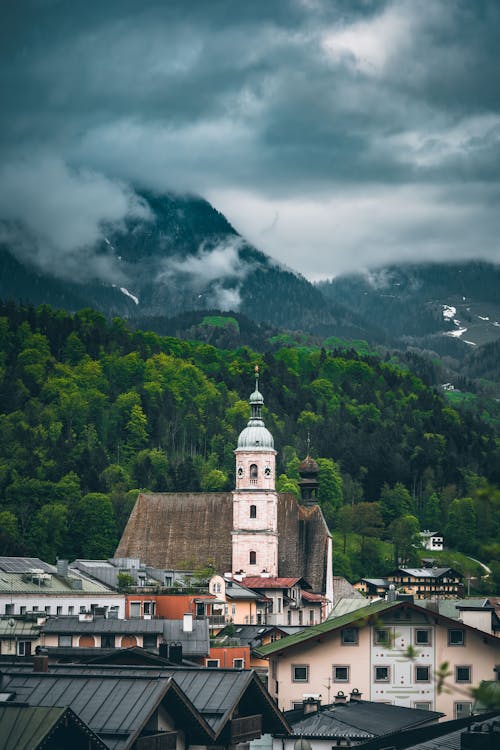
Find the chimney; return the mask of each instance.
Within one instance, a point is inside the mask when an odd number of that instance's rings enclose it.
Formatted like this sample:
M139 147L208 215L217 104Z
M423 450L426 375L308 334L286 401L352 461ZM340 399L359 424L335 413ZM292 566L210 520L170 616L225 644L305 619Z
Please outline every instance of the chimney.
M350 696L350 702L352 703L356 703L361 701L361 699L362 693L356 688L355 688L351 691Z
M171 643L169 649L169 658L171 662L177 665L182 665L182 651L183 653L182 642Z
M68 576L68 560L58 558L56 562L56 567L57 573L59 576L66 577Z
M192 632L193 630L193 617L192 613L185 613L183 617L183 632Z
M395 585L391 583L387 592L386 596L386 600L389 602L395 602L397 598L397 593L395 587Z
M343 691L339 690L337 694L334 697L334 704L335 706L342 705L347 703L347 697L344 693Z
M320 705L320 700L315 698L310 697L303 700L303 715L309 715L313 713L318 713Z
M168 659L168 643L164 641L161 641L159 645L159 656L162 658Z
M48 673L48 655L36 655L33 659L33 673Z

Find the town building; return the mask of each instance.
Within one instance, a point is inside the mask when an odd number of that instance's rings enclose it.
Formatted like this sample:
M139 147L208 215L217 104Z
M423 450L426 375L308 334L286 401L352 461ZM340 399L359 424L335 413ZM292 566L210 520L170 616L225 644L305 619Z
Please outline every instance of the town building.
M209 584L209 591L217 597L212 606L214 612L219 609L224 618L224 623L270 625L298 625L302 626L318 624L325 618L328 603L325 596L310 592L311 586L303 579L294 577L286 578L274 577L264 574L260 576L246 577L237 574L229 576L213 576Z
M364 700L360 692L354 691L348 696L340 690L332 705L323 705L316 698L307 698L293 710L283 712L291 728L291 734L283 736L276 735L273 739L273 750L296 750L298 740L301 745L301 750L329 750L333 747L349 747L363 744L373 738L382 737L432 724L442 717L442 713L419 709L409 708Z
M9 616L0 619L0 656L18 657L30 656L35 653L36 648L40 643L40 632L42 625L43 618L37 618L33 616L21 618Z
M456 598L462 595L464 590L461 574L449 567L441 567L432 566L417 568L398 568L383 578L363 578L354 584L355 589L371 599L385 596L386 592L392 588L412 596L417 599L423 599L435 597Z
M94 580L75 570L70 570L66 561L59 561L56 567L37 558L15 557L0 557L0 615L12 616L33 613L45 616L60 615L76 615L99 609L106 611L111 616L123 618L125 614L125 599L123 594L113 590L109 586Z
M143 493L139 495L115 554L119 557L140 557L150 566L160 569L179 569L187 565L195 569L212 564L218 574L232 573L250 577L266 575L284 578L302 578L308 582L313 592L325 595L330 603L333 595L331 537L316 497L315 463L309 457L301 468L303 493L301 503L292 494L276 492L276 452L272 435L265 426L262 413L264 400L260 392L257 373L255 389L250 398L251 415L247 425L240 434L235 452L236 464L236 485L233 492L217 493Z
M420 533L420 537L422 545L424 548L430 551L442 551L444 547L444 539L442 533L435 531L425 530Z
M47 648L51 658L67 659L75 655L75 651L83 648L90 657L98 649L121 649L139 647L163 654L180 664L183 658L202 665L210 653L208 624L205 619L195 620L190 614L186 614L182 620L172 620L156 619L148 620L140 619L120 620L91 615L82 615L78 617L50 617L41 627L41 645Z
M215 746L228 749L248 742L264 733L288 733L289 727L259 679L252 671L212 669L92 666L88 665L49 665L46 657L39 657L34 664L2 665L2 692L0 696L0 709L15 702L31 707L68 707L111 750L185 750L195 745L201 750Z
M494 669L500 659L500 640L494 636L409 601L377 601L260 648L256 651L260 656L269 658L269 688L282 710L289 710L309 695L321 695L328 704L332 695L340 690L346 693L357 689L368 700L442 712L449 718L471 713L473 704L472 689L482 681L494 679Z

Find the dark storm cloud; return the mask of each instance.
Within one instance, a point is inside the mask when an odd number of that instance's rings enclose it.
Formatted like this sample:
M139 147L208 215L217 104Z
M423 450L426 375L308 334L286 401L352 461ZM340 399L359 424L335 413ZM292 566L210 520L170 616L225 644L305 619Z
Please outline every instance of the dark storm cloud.
M124 219L136 207L124 182L131 181L148 187L196 191L211 196L262 248L312 276L323 275L363 262L373 263L431 252L448 257L479 253L495 258L499 228L495 205L500 168L500 68L497 42L500 29L500 4L481 0L396 0L389 2L315 0L162 2L55 0L19 0L4 7L0 53L0 152L6 168L0 173L0 192L19 163L27 189L19 185L15 209L0 198L0 214L19 221L29 217L32 235L43 237L41 258L58 258L64 248L58 237L48 236L43 201L35 213L30 208L34 182L59 195L72 193L93 205L88 191L78 189L82 180L109 188L111 211L102 200L100 211L88 210L87 248L108 222ZM476 242L468 249L452 229L469 197L469 220L476 229ZM303 221L295 243L286 243L288 215L302 213ZM70 236L78 203L75 199L60 219L62 236ZM312 242L317 260L305 270L300 258ZM268 227L277 211L281 219L261 238L257 227ZM443 208L440 227L428 195ZM393 205L406 220L401 226L393 217ZM309 200L316 201L316 212L307 213ZM371 197L378 211L366 210Z

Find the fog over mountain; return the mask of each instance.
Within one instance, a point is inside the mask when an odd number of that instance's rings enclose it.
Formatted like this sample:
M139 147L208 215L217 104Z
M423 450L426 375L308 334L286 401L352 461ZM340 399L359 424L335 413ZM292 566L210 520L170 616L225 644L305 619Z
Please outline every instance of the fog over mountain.
M119 261L102 246L110 229L137 219L149 221L140 191L204 195L251 244L312 280L393 263L474 258L498 260L500 173L499 4L494 0L430 2L426 0L259 0L249 3L161 0L102 0L97 4L76 0L19 0L4 4L0 32L0 84L3 92L0 119L0 238L12 248L18 258L66 280L77 277L126 285ZM211 275L219 264L232 259L236 280L243 272L234 249L197 256L202 265L188 267L193 278L203 266Z

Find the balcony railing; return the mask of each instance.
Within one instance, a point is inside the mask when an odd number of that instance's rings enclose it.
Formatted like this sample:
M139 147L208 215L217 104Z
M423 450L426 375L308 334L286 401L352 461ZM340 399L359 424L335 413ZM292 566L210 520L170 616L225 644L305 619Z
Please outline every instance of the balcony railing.
M217 627L224 626L226 623L226 619L224 615L212 615L208 617L209 625L209 627Z
M177 732L166 732L158 734L142 737L136 741L135 746L137 750L176 750Z
M231 738L231 744L235 744L248 741L259 738L262 733L262 714L243 717L231 720L231 730L230 734Z

